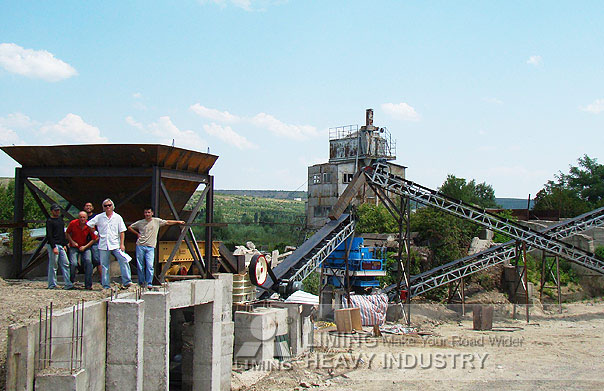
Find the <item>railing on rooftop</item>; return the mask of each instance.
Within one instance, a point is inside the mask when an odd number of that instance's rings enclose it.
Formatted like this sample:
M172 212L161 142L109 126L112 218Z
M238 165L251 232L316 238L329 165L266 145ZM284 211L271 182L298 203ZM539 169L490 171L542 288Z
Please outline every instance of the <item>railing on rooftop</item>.
M385 142L380 142L379 144L370 146L370 150L360 156L363 156L381 158L392 158L396 157L396 139L393 139L389 131L386 127L382 127L377 130L373 131L379 134L379 138ZM344 126L335 127L329 129L329 137L330 141L333 140L358 137L359 131L359 125L346 125ZM348 158L348 156L343 158Z
M345 125L343 126L335 127L329 129L329 140L331 140L351 137L357 133L359 128L358 125Z

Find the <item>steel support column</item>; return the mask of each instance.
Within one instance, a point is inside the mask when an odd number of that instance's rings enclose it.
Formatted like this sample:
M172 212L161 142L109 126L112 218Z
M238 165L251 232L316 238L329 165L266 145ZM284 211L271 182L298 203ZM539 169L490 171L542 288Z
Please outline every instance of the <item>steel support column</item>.
M160 193L161 171L162 170L156 165L152 167L151 184L151 206L153 210L156 217L162 217L160 211ZM156 245L154 249L154 276L152 276L152 280L156 278L157 273L160 269L159 256L159 246Z
M206 206L205 215L206 224L208 224L205 228L205 258L206 274L211 274L214 266L214 260L212 256L212 243L213 237L212 226L214 214L213 207L214 183L214 179L212 175L208 176L208 181L207 185L208 191L206 195Z
M13 221L15 224L23 222L24 216L24 183L22 175L21 168L17 167L15 170L15 183L14 206L14 217ZM13 260L16 265L16 275L20 274L22 269L23 253L23 226L16 226L13 230Z

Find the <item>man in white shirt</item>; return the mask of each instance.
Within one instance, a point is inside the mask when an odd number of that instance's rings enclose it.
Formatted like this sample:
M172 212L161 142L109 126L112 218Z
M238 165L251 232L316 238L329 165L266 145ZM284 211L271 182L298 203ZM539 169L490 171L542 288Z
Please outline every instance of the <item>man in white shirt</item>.
M99 237L98 247L102 269L101 283L104 289L110 288L109 267L110 266L109 255L112 253L120 265L122 284L124 288L128 288L131 284L131 274L129 262L125 257L125 246L124 242L126 226L121 216L114 212L114 204L111 199L107 199L102 202L104 212L97 215L87 222L87 225L92 228L96 227Z

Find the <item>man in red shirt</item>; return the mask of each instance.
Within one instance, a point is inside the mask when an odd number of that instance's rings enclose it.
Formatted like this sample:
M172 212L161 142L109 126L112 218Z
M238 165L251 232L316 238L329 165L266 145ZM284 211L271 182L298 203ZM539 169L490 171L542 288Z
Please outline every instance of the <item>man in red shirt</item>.
M78 254L85 269L85 289L92 290L92 274L93 270L91 248L97 238L93 230L88 227L87 223L88 219L88 215L84 210L78 213L78 218L71 221L68 226L65 235L69 243L68 253L71 273L71 276L75 276L76 269L78 264Z

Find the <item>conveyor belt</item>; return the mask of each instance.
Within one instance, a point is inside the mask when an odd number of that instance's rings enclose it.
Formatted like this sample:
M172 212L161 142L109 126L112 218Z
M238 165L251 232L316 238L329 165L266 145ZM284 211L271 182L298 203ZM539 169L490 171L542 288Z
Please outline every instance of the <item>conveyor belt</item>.
M313 272L330 254L354 232L354 221L350 215L346 214L342 214L337 220L330 221L286 258L278 265L271 270L278 281L274 281L269 277L262 287L268 289L279 292L285 295L291 293L294 282L300 282ZM268 294L262 294L263 297Z
M516 252L515 241L508 241L508 242L492 247L484 251L459 259L417 275L411 277L411 283L410 296L414 297L430 290L475 273L501 263L507 260L513 259L517 256ZM594 227L602 226L604 223L604 208L600 208L565 221L561 222L542 231L556 238L561 239L571 236ZM389 292L396 288L396 283L386 288L386 291Z
M384 163L378 163L366 168L365 173L369 182L386 190L409 198L423 204L435 207L446 212L472 221L487 228L500 232L525 243L529 246L543 250L556 255L594 271L604 274L604 261L593 254L561 241L553 235L540 232L523 226L469 204L444 195L436 191L422 186L390 173L388 165ZM571 226L564 228L559 228L559 232L575 232Z

